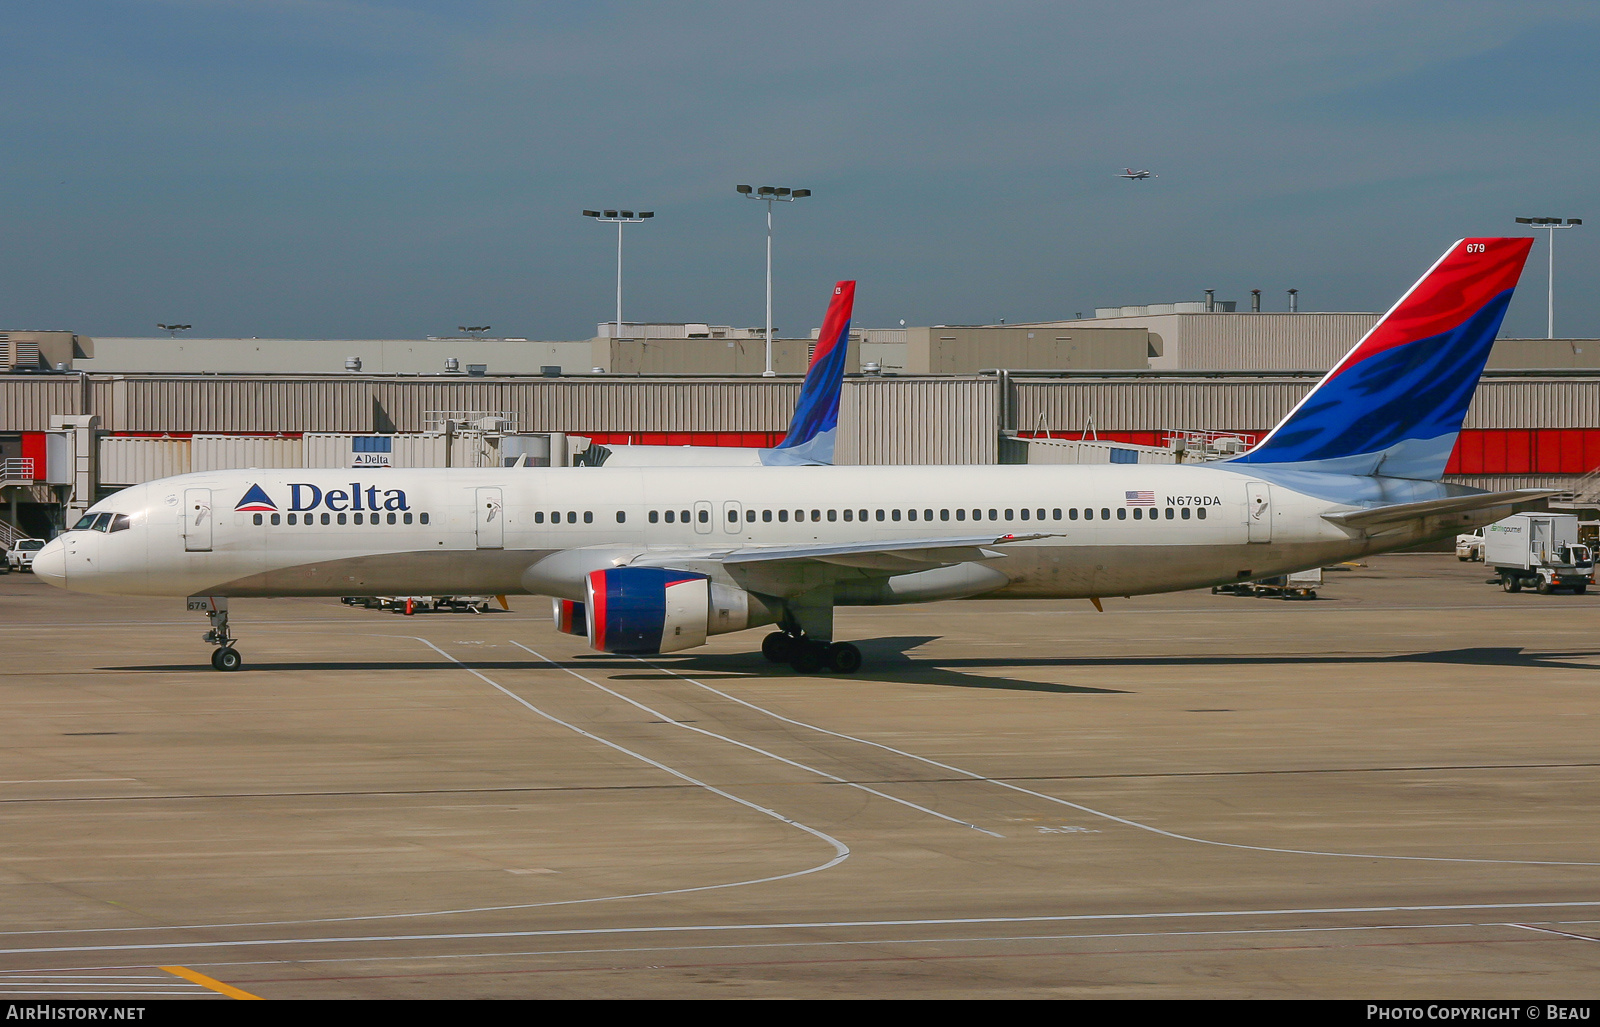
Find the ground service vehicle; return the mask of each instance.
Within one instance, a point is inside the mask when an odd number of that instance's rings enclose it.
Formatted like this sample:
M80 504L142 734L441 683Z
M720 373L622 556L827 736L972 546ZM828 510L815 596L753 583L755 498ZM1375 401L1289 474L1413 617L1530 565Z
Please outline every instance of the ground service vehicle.
M204 471L145 483L99 501L85 520L38 553L34 572L52 585L92 593L183 597L210 618L214 667L229 671L241 665L228 625L228 601L234 597L377 595L544 595L554 599L557 626L609 654L671 653L703 645L710 636L774 624L761 652L804 673L859 669L861 650L834 637L834 608L965 599L1102 599L1254 581L1417 545L1497 521L1553 489L1486 491L1440 481L1530 247L1529 238L1473 238L1455 243L1259 444L1243 454L1208 463L1159 465L777 466L683 468L461 468L360 470L266 469Z
M1484 541L1482 533L1477 532L1458 534L1456 538L1455 552L1458 559L1463 562L1481 562L1484 558Z
M1583 594L1593 579L1593 557L1588 547L1578 542L1578 518L1575 514L1553 513L1523 513L1513 515L1484 528L1483 560L1494 569L1503 590L1516 593L1527 586L1545 594L1558 589L1569 589L1576 594Z
M6 554L6 561L9 569L16 571L31 571L33 561L37 552L45 546L47 540L34 538L16 540Z

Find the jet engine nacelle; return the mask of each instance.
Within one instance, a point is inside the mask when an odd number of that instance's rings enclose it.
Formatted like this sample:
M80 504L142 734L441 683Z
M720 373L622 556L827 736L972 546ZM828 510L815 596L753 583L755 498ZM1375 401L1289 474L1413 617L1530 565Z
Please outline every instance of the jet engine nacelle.
M606 652L636 654L668 653L702 645L712 635L775 622L776 614L757 598L740 589L711 582L705 574L652 567L625 567L593 571L585 580L586 603L577 605L585 611L588 640L592 648Z
M563 633L582 636L587 634L586 604L559 598L552 598L552 614L555 627Z

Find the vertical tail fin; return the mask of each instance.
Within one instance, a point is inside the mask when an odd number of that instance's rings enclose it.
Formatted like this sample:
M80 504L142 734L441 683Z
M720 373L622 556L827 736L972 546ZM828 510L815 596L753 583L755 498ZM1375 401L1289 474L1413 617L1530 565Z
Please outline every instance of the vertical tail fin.
M1531 238L1476 238L1457 241L1257 447L1229 462L1249 464L1291 464L1300 470L1432 480L1441 477L1532 244Z
M788 433L776 448L760 450L762 464L831 464L833 460L840 394L846 362L849 332L856 281L841 281L836 283Z

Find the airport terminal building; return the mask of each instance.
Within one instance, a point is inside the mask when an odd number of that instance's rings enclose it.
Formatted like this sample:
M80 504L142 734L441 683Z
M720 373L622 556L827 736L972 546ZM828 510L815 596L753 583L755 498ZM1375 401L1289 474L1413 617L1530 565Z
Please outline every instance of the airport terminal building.
M563 465L589 444L769 446L783 438L814 340L775 339L776 377L761 377L766 346L758 330L711 325L605 325L593 339L568 342L466 338L411 340L91 339L68 332L0 332L0 535L52 535L99 498L128 485L190 471L239 467ZM836 462L856 464L978 464L1004 462L1169 462L1237 451L1270 430L1378 318L1373 313L1243 313L1194 303L1096 311L1096 317L1025 325L935 326L853 330L841 405ZM1556 487L1582 506L1600 498L1600 340L1499 339L1447 469L1448 479L1483 488Z

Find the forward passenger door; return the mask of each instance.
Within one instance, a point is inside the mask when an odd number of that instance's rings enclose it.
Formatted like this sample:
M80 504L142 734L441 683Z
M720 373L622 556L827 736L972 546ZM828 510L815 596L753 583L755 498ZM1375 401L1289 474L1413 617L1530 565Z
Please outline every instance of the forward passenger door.
M213 525L215 520L212 508L211 490L207 488L191 488L184 491L182 529L185 550L191 552L210 552L213 547Z

